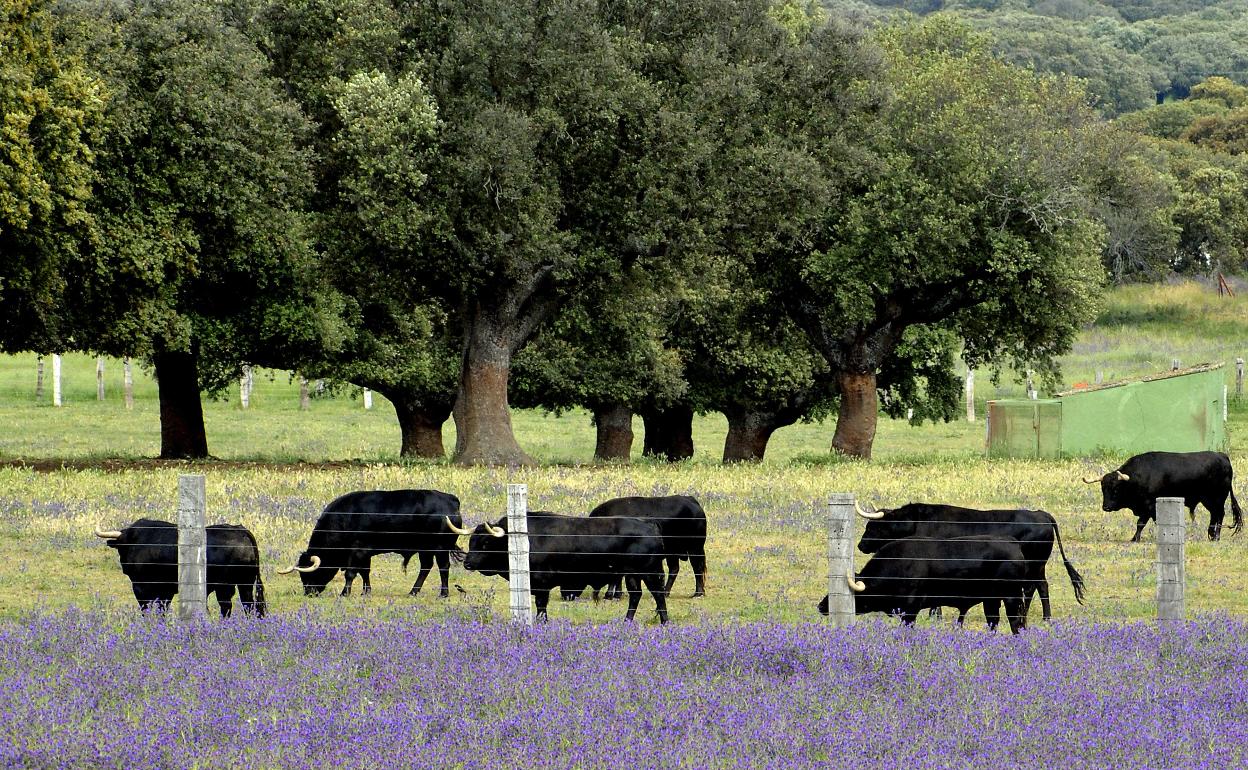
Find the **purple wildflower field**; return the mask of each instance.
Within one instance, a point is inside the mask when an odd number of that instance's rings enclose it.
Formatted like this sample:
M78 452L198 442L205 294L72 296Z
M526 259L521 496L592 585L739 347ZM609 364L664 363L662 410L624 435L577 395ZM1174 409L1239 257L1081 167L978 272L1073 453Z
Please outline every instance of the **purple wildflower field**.
M1214 615L1177 625L1056 623L1015 637L965 630L904 628L889 620L865 620L844 631L817 624L584 625L556 621L530 629L495 620L329 619L305 612L261 620L243 617L189 624L104 610L72 610L0 622L0 764L28 768L691 768L1230 768L1248 765L1248 684L1243 646L1248 622Z

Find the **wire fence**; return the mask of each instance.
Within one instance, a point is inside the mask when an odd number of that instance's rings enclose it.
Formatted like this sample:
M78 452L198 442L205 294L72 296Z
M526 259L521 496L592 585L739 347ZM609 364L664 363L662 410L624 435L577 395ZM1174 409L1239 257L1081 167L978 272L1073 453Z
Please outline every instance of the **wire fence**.
M643 522L627 516L569 516L528 511L524 485L508 485L508 513L406 510L322 513L300 555L275 564L246 529L232 525L204 526L202 475L180 478L179 524L140 519L124 529L95 532L116 550L137 597L143 589L168 605L176 594L179 618L205 612L209 592L242 593L265 576L295 572L307 583L324 586L342 571L345 594L359 575L368 591L372 556L391 552L420 563L414 594L437 567L438 589L445 593L452 561L462 560L468 572L507 577L511 618L527 624L534 621L533 596L543 612L550 593L566 598L620 584L646 595L673 593L672 581L694 581L699 596L710 576L718 576L717 593L767 606L768 592L801 597L813 620L819 592L827 590L821 610L837 625L850 623L864 611L910 616L920 610L983 605L1005 602L1007 616L1017 612L1009 603L1042 601L1047 619L1051 596L1060 597L1064 616L1089 593L1098 598L1100 613L1111 612L1115 602L1153 603L1157 620L1181 619L1186 613L1185 517L1181 498L1161 498L1157 504L1157 547L1149 572L1155 574L1155 595L1147 596L1151 581L1137 569L1126 586L1089 585L1061 541L1061 526L1002 520L1000 510L957 523L958 531L894 540L875 531L885 525L910 533L933 525L930 519L899 518L877 524L865 519L852 494L831 494L823 516L827 545L825 561L801 564L797 551L758 543L753 553L791 561L793 569L782 578L742 553L734 532L710 530L704 537L705 520L672 534L673 521ZM352 528L342 522L346 516L365 526ZM200 485L188 498L182 484ZM721 559L716 546L735 553Z

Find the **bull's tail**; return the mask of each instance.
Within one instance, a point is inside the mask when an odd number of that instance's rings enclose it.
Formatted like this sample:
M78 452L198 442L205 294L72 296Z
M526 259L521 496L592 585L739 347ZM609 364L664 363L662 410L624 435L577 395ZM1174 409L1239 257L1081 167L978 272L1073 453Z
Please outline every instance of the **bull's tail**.
M258 570L253 584L254 598L253 609L258 617L264 617L267 612L267 606L263 584Z
M243 528L243 532L250 542L255 554L255 570L253 582L253 596L252 609L258 617L265 617L267 610L267 604L259 567L260 561L260 554L257 540L249 529Z
M1054 521L1054 533L1064 565L1072 584L1077 602L1084 605L1085 589L1084 578L1077 572L1066 556L1062 542L1058 525Z
M1232 489L1230 491L1230 497L1233 519L1231 529L1233 533L1238 534L1243 527L1243 513Z

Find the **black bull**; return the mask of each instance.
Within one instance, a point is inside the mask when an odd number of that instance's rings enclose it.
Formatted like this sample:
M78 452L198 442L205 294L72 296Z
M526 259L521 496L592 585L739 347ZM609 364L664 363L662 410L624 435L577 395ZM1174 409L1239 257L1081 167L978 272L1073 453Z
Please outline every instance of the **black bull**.
M1208 536L1212 542L1219 539L1225 512L1226 499L1230 497L1233 518L1232 531L1237 533L1243 528L1243 513L1232 490L1233 472L1228 455L1218 452L1206 451L1189 453L1149 452L1132 457L1117 470L1111 471L1098 478L1083 478L1086 483L1100 482L1103 499L1102 509L1107 512L1129 508L1137 517L1137 529L1130 542L1139 542L1142 531L1148 522L1156 517L1156 499L1160 497L1181 497L1193 520L1196 504L1203 504L1210 512Z
M660 621L666 624L668 617L663 581L663 540L658 527L654 523L634 518L592 518L568 516L540 511L529 511L527 517L530 569L530 589L535 601L538 619L546 619L550 591L557 586L581 591L588 586L598 588L622 577L628 592L627 619L633 619L640 601L642 583L653 596ZM472 531L464 569L505 578L510 577L505 516L494 525L480 524Z
M589 512L589 517L633 517L651 521L657 525L663 538L664 551L668 572L664 590L669 597L678 574L680 560L688 560L695 577L694 597L704 597L706 570L705 544L707 528L706 513L694 497L683 495L650 497L636 496L614 498L602 503ZM606 599L617 598L620 593L619 580L608 586Z
M364 594L370 592L371 559L376 554L395 553L402 555L404 571L413 555L419 555L420 570L409 595L416 595L421 589L435 561L439 569L441 597L449 595L449 559L463 557L456 544L457 535L448 522L457 527L462 524L458 497L440 491L407 489L388 491L357 491L340 496L329 503L316 521L307 547L292 566L277 571L282 574L298 571L307 596L319 595L341 569L344 573L343 597L349 595L355 575L361 576Z
M898 508L869 513L859 510L860 515L868 519L858 546L862 553L873 554L889 542L908 537L921 537L939 540L984 535L1000 540L1014 540L1019 544L1026 567L1028 583L1024 604L1024 613L1028 612L1033 595L1038 592L1041 600L1043 619L1051 619L1049 588L1045 570L1055 539L1079 604L1084 602L1084 581L1065 555L1058 526L1053 516L1044 510L1004 509L982 510L937 504L911 503Z
M973 536L963 538L937 539L910 537L892 541L882 546L858 574L856 582L851 572L845 578L855 595L855 614L875 612L900 615L905 624L913 624L920 610L950 606L958 608L960 624L970 608L982 603L989 627L995 629L1000 619L1000 608L1003 603L1011 630L1016 633L1026 626L1025 596L1031 582L1022 549L1016 541L999 539L993 536ZM826 595L817 607L822 614L828 614L828 599Z
M131 580L133 593L142 609L169 605L178 591L178 535L176 526L168 521L140 518L123 530L115 531L96 530L96 535L105 539L108 546L117 550L123 573ZM263 617L266 610L264 590L259 571L259 552L255 538L249 530L239 525L217 524L207 526L205 547L207 595L216 595L222 616L231 615L234 594L237 589L243 609Z

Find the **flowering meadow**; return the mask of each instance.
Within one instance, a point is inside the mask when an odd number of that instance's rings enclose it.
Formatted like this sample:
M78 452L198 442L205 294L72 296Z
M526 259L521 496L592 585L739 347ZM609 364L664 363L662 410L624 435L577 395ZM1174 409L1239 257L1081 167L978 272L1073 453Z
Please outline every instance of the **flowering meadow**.
M1212 614L1181 625L1056 623L1015 637L949 629L906 629L887 622L865 622L841 631L823 624L715 623L657 628L622 623L579 625L558 621L532 628L462 618L431 622L414 617L332 622L303 611L275 618L192 623L90 610L71 610L0 622L0 765L13 768L415 768L968 768L1233 768L1248 765L1248 661L1242 653L1246 622Z

